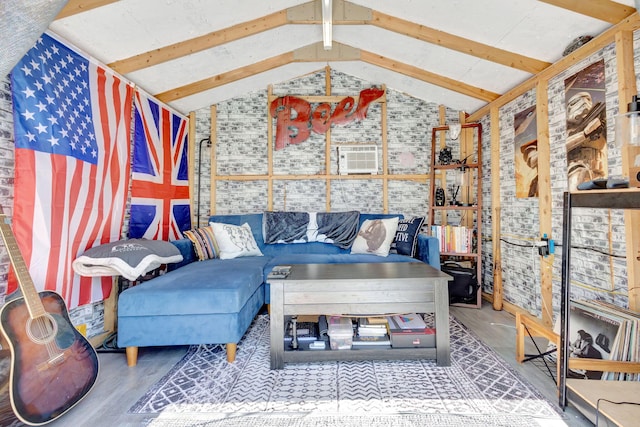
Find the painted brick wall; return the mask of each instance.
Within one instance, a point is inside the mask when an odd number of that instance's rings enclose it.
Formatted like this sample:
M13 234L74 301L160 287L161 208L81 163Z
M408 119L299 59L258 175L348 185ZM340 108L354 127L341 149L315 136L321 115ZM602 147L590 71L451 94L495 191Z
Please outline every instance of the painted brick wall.
M515 198L514 137L513 119L515 114L535 104L536 90L531 90L500 109L500 165L502 274L504 299L535 314L541 313L540 287L540 258L531 246L533 241L539 237L539 203L537 198ZM623 212L591 209L574 210L572 236L572 299L600 299L622 306L628 306ZM557 245L553 266L553 301L555 314L559 313L561 277L562 221L563 194L568 188L567 178L565 89L564 80L591 64L603 59L605 64L608 176L621 176L621 153L615 141L615 116L618 112L616 62L614 45L610 45L551 79L548 86L549 110L550 160L552 195L552 236ZM484 190L484 234L487 239L483 247L484 275L484 289L489 292L493 288L491 242L491 154L489 120L487 115L482 121L485 133L483 156L485 177ZM636 33L634 43L638 53L638 34ZM640 66L640 62L636 53L636 70ZM612 253L614 258L605 254Z
M13 196L14 170L14 138L10 79L7 77L0 79L0 205L4 208L4 213L8 216L12 216ZM0 304L4 303L4 297L7 287L7 278L10 262L7 252L4 245L0 245Z
M265 90L217 104L217 131L216 162L218 175L244 175L267 174L267 91ZM427 174L430 160L430 128L438 123L438 106L390 89L387 92L387 107L388 169L391 174ZM273 152L273 175L312 175L325 173L325 136L313 133L307 141ZM331 210L357 209L362 211L379 212L383 210L382 181L378 179L363 180L331 180ZM326 211L326 183L322 180L274 180L273 195L274 209ZM374 102L369 108L366 120L345 125L332 127L330 173L337 174L337 144L364 143L379 145L379 173L382 173L382 132L381 123L382 105ZM216 185L216 213L259 212L266 208L266 183L258 181L245 182L219 180ZM429 189L427 184L398 180L388 182L389 211L412 215L426 215ZM295 95L323 95L325 91L325 70L274 85L273 92L274 96ZM331 70L332 95L353 95L375 84ZM211 196L208 189L210 165L208 154L203 146L201 200L201 217L206 220ZM209 135L209 108L197 111L197 141ZM447 110L447 115L457 122L459 112Z

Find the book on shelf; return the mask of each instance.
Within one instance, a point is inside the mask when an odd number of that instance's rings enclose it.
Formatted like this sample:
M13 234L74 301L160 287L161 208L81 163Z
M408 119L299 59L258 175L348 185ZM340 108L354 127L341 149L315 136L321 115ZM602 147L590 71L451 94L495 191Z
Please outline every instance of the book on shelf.
M358 327L357 331L357 335L362 336L383 336L388 334L386 333L388 333L386 328L382 329L376 329L364 328Z
M268 274L268 279L273 279L286 278L290 273L292 266L288 265L277 265L273 267L273 268Z
M418 332L427 328L427 326L423 319L419 314L413 313L398 315L386 317L389 324L389 329L392 331L397 330L414 331Z
M357 335L353 337L352 347L356 348L360 347L369 348L375 347L376 348L384 348L391 347L391 342L389 334L385 334L380 336L363 336Z
M357 334L361 336L382 336L387 335L387 323L386 319L382 322L375 321L372 323L367 317L358 318L357 329Z
M442 225L431 225L431 235L438 238L440 252L455 253L473 253L473 236L474 230L464 226Z

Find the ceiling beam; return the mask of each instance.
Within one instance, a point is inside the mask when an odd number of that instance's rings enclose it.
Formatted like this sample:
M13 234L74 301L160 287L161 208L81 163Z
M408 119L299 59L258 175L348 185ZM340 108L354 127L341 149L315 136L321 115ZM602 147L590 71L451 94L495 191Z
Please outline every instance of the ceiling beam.
M406 64L369 52L338 43L332 51L325 51L320 42L299 49L269 58L265 60L213 76L154 95L159 100L167 103L230 83L279 67L295 62L331 62L359 60L395 72L487 102L497 99L501 95L479 88ZM317 56L316 52L323 52Z
M618 3L614 1L606 0L539 0L539 1L584 15L613 24L617 24L635 12L635 8Z
M55 20L61 19L90 10L96 8L104 6L118 1L120 0L69 0L65 6L56 17Z
M353 4L347 1L339 0L334 11L334 25L370 24L400 34L514 68L534 74L551 65L546 62L503 50L404 20ZM319 2L313 1L250 21L137 55L107 64L122 75L211 48L289 24L309 25L319 23Z
M459 81L426 71L420 68L393 60L377 54L361 50L361 60L367 63L420 80L447 89L478 99L488 102L494 101L501 95L486 90L469 85Z
M173 89L154 95L158 100L168 103L175 100L189 96L227 84L282 66L286 65L294 61L294 52L287 52L250 65L233 70Z
M263 17L242 23L217 31L140 54L108 64L113 69L121 74L125 74L205 50L209 49L246 37L258 34L281 26L287 23L286 9Z
M546 69L541 73L530 78L502 95L496 100L482 107L471 114L468 118L469 121L480 121L485 115L489 114L491 108L500 108L509 102L513 101L524 93L534 88L540 80L548 80L577 63L614 42L616 34L621 31L635 31L640 29L640 16L636 13L620 22L616 25L609 28L595 38L568 55L563 57L551 66Z
M470 55L530 73L535 74L548 67L549 63L500 49L428 27L375 11L374 10L371 24L393 32Z

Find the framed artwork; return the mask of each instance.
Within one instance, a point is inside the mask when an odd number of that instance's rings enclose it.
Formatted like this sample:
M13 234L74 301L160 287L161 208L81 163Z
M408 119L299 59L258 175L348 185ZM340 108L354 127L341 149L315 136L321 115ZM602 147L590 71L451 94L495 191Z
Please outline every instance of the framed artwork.
M569 191L575 191L578 184L598 178L606 177L607 171L605 82L604 59L591 65L565 80L565 90L567 137L566 145L568 184Z
M521 198L538 197L538 160L537 137L536 107L535 105L514 115L514 138L515 150L514 150L516 190L516 197Z

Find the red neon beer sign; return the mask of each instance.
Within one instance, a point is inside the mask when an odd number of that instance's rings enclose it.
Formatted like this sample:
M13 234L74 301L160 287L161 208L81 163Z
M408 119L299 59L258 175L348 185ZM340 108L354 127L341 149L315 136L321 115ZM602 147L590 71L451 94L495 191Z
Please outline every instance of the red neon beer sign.
M276 126L275 149L279 150L290 144L298 144L308 139L312 131L319 134L325 134L332 124L337 124L341 125L366 118L369 105L384 94L384 90L377 88L369 88L360 92L359 101L357 106L353 97L348 96L341 100L331 113L331 106L327 103L320 103L313 111L310 103L302 99L292 96L286 96L275 99L270 106L270 115L276 118Z

